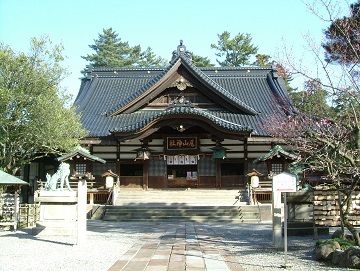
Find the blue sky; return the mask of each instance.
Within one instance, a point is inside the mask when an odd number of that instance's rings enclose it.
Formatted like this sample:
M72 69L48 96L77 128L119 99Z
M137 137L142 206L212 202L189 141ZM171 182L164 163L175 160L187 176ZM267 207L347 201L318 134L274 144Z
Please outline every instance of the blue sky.
M308 11L303 0L256 0L252 1L244 0L184 0L180 1L164 0L104 0L100 1L84 0L64 0L60 1L40 0L0 0L0 41L19 51L26 51L29 47L30 38L48 35L52 41L63 44L65 48L64 54L67 58L64 64L71 74L63 81L63 86L71 95L76 95L80 85L80 72L87 63L80 57L92 52L88 46L98 37L98 33L104 28L112 27L124 41L128 41L132 45L140 44L144 50L148 46L152 47L155 53L169 60L172 52L182 38L188 50L200 55L210 57L215 64L214 50L210 49L210 44L217 42L217 34L227 30L233 35L240 33L250 33L253 38L253 43L259 48L258 52L276 56L282 49L284 40L300 58L304 50L303 34L309 33L320 41L326 25Z

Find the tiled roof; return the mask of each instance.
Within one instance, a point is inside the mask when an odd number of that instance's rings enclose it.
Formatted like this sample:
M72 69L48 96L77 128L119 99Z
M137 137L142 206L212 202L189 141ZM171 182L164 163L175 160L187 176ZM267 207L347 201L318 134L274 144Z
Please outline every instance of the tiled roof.
M270 149L268 153L261 157L260 157L254 161L257 162L258 162L270 160L274 158L275 157L280 158L278 157L283 157L286 159L294 160L298 159L298 156L285 150L279 145L275 145L272 149Z
M132 122L125 126L120 127L116 127L110 132L135 132L140 130L154 120L158 120L165 119L170 116L187 116L205 118L210 121L215 125L229 131L244 132L250 133L253 129L244 125L238 124L216 115L214 112L211 112L197 108L195 108L188 106L175 106L173 107L169 107L164 110L158 110L148 111L147 117L145 115L143 119Z
M252 108L245 103L237 97L233 95L216 82L209 77L192 63L189 59L181 55L179 55L176 59L172 61L168 67L158 74L150 79L138 89L134 91L131 95L126 97L119 102L116 106L107 112L107 114L111 115L118 112L125 106L135 99L139 98L147 92L151 88L162 80L173 68L182 64L196 77L204 83L208 87L218 95L224 98L229 102L237 107L241 111L248 114L257 114L257 111Z
M81 115L81 119L84 126L89 132L89 136L98 137L110 135L112 131L134 131L149 124L153 120L170 117L175 114L184 114L200 118L205 118L217 125L230 131L252 131L252 134L261 135L268 135L262 126L270 117L283 118L295 111L285 89L282 78L277 77L275 72L270 68L256 68L252 67L240 68L197 68L186 57L179 54L166 69L154 68L146 68L96 69L92 70L88 77L83 79L80 90L75 103ZM137 99L158 82L174 67L175 63L182 65L208 89L220 97L238 108L236 112L230 111L226 109L214 111L189 107L170 108L161 110L139 110L131 113L113 114L133 100Z
M57 160L62 162L70 159L78 155L93 161L96 161L102 163L106 163L106 161L99 157L91 154L90 153L88 150L80 146L77 146L72 152L65 154L62 156L57 158Z

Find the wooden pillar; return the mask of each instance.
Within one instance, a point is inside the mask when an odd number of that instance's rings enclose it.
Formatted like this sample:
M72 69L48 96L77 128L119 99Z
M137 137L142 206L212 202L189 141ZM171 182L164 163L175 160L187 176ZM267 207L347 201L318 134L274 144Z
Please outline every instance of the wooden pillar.
M248 163L249 165L248 158L248 140L246 137L244 140L244 161L245 159L244 168L244 174L245 176L248 172L249 170Z
M14 197L14 231L18 231L17 230L19 215L19 211L20 207L19 196L20 187L18 185L15 190Z
M143 165L143 189L146 190L148 189L148 185L149 173L149 160L147 159L148 160L144 160Z
M221 161L218 159L215 160L216 166L216 187L220 188L222 187L221 178Z
M89 203L90 205L94 205L94 194L95 193L91 192L89 194Z
M117 170L116 174L119 176L117 180L117 184L120 188L121 182L120 174L121 176L120 167L120 156L121 146L121 142L119 141L117 141L117 149L116 158L117 156L116 163L116 172Z

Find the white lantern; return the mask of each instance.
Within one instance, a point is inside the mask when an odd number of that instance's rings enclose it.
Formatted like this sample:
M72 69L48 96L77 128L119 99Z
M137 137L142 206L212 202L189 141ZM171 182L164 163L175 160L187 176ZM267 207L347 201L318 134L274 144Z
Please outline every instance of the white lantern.
M106 176L105 181L105 187L108 189L113 187L114 183L114 177L110 176Z
M251 176L251 187L254 188L260 187L259 186L259 177L257 176Z

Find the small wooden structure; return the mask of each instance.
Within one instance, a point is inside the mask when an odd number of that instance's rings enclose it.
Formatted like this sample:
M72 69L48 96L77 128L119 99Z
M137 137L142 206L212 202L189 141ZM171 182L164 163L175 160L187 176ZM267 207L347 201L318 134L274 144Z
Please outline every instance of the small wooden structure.
M17 229L19 209L19 192L20 186L29 184L16 177L4 172L4 171L0 170L0 187L3 188L12 189L14 193L2 193L1 191L0 198L0 226L12 226L15 230Z
M87 199L88 203L92 204L97 203L106 203L109 193L105 186L105 182L101 185L100 183L96 183L93 174L93 167L94 163L106 164L105 160L97 156L93 155L86 149L78 145L73 151L62 156L56 159L61 162L66 162L70 164L71 171L74 172L70 178L70 186L75 189L76 189L79 179L87 179Z
M270 149L268 153L256 159L255 163L265 162L267 167L268 175L260 178L260 184L258 188L254 188L254 197L259 201L271 201L272 189L272 176L278 174L287 170L289 164L297 159L297 156L288 151L286 151L283 147L279 145L275 145Z

